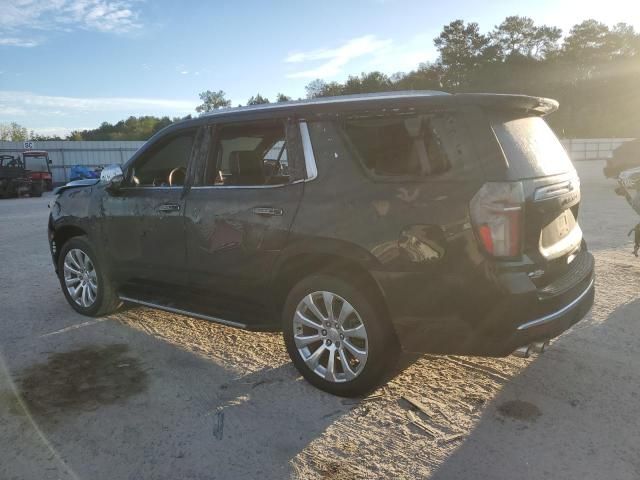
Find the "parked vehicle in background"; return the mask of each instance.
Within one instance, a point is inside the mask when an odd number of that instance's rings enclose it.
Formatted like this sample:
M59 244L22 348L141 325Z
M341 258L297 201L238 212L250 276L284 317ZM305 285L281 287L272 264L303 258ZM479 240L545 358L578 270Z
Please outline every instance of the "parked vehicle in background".
M640 215L640 138L623 144L614 151L612 157L608 159L603 171L607 178L614 178L618 181L618 185L615 190L618 195L624 196L627 201L634 211Z
M603 172L607 178L617 178L623 171L635 168L640 168L640 139L635 139L637 140L627 141L614 150L611 158L607 159Z
M101 167L97 167L91 168L86 166L80 165L74 165L70 171L70 181L80 180L85 179L95 179L100 178Z
M28 173L19 157L15 157L11 155L0 155L0 197L5 198L18 196L27 194L31 192L32 183Z
M282 330L293 363L310 383L337 395L359 395L375 387L393 363L398 346L413 352L484 355L527 354L542 350L548 341L584 317L594 299L594 259L587 249L577 220L581 196L577 174L561 144L541 117L559 106L553 100L518 95L448 94L440 92L398 92L387 94L358 95L230 109L172 124L152 138L124 165L104 168L101 180L57 189L48 228L53 261L66 299L77 312L93 316L108 314L127 301L252 330Z
M35 196L41 196L43 191L51 191L53 187L52 175L50 167L51 161L46 151L34 150L27 150L22 153L22 159L25 167L29 172L30 177L32 181L32 194Z

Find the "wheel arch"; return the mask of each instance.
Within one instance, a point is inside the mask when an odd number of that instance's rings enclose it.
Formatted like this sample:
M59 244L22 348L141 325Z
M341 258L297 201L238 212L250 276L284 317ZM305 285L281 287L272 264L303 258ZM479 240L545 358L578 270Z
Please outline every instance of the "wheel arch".
M272 277L274 308L276 312L281 312L288 294L295 285L305 277L315 274L325 274L334 275L344 280L357 285L378 307L383 309L384 317L389 320L389 313L386 298L383 290L371 271L378 264L377 260L365 251L358 251L358 247L340 245L341 249L327 248L331 242L327 242L320 248L294 248L281 256L277 264Z
M56 267L57 269L59 254L65 243L74 237L83 236L88 236L88 232L76 225L62 225L56 228L53 228L53 232L51 240L52 244L52 250Z

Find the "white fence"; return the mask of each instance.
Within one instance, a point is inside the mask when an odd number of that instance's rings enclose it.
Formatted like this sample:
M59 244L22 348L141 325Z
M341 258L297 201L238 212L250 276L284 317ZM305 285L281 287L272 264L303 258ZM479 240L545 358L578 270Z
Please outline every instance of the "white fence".
M594 160L605 160L611 157L614 150L627 141L633 140L633 138L593 138L591 139L563 139L561 141L573 161Z
M127 161L145 142L139 141L44 141L42 142L33 142L32 149L37 150L46 150L52 162L53 181L57 184L64 183L69 180L70 168L75 165L92 166L103 166L116 163L121 164ZM596 139L563 139L562 143L573 161L596 160L604 160L611 157L613 151L623 143L633 139L629 138L598 138ZM0 141L0 154L9 154L16 155L24 151L23 142L8 142Z

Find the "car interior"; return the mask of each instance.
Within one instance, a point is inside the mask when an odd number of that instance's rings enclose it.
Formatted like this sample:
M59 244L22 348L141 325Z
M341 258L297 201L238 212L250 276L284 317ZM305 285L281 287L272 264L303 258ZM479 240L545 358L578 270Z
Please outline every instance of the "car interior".
M218 134L218 139L210 155L206 175L206 184L217 186L253 186L276 185L289 183L288 158L284 127L281 123L238 127L233 126L223 127Z

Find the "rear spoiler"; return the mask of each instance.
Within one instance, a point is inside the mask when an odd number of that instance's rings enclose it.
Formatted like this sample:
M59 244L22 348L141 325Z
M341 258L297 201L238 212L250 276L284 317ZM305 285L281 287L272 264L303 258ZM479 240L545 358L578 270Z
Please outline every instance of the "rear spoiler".
M466 104L475 104L488 109L497 110L519 111L525 114L543 116L556 111L559 107L558 101L549 98L524 95L500 94L488 94L462 93L460 94L455 94L456 100Z

